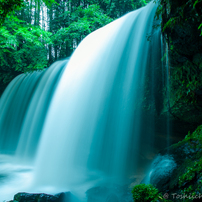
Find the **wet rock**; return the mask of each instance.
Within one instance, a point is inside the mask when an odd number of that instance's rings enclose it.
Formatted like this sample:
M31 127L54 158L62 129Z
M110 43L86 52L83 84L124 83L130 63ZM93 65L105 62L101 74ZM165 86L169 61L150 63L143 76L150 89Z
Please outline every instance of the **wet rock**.
M14 197L14 198L13 202L66 202L70 201L71 195L71 193L69 192L63 192L55 195L51 195L42 193L30 193L20 192L22 193L17 193Z
M164 189L164 190L168 189L168 182L169 182L173 172L175 169L177 164L175 162L172 156L166 155L164 156L158 155L154 161L152 166L152 170L150 173L150 183L154 185L159 189Z

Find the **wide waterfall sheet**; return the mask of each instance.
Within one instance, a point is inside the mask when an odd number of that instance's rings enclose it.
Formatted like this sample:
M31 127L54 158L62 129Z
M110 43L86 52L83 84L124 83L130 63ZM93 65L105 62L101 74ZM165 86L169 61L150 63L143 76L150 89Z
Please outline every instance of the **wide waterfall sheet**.
M135 174L140 167L140 157L151 151L152 146L147 144L146 136L150 140L153 134L153 129L150 123L153 118L153 114L146 119L142 111L144 102L147 68L151 68L152 61L160 61L161 53L160 34L159 30L153 31L152 26L157 5L151 1L147 6L136 11L132 12L87 36L81 43L73 54L63 71L66 61L59 61L52 66L52 70L41 73L37 72L36 75L22 75L16 78L8 87L2 97L0 103L1 116L0 121L0 152L13 160L1 163L13 167L22 165L30 168L29 172L25 172L23 167L22 171L28 175L32 176L29 185L23 184L16 188L15 183L23 179L17 174L14 181L0 181L0 193L5 192L0 195L0 200L4 200L20 191L58 192L68 190L74 190L82 185L84 193L88 188L100 183L115 183L126 182L128 178ZM12 172L16 173L20 170L11 169L6 175L10 176ZM146 142L145 146L140 146L140 141ZM151 42L148 38L149 34L153 38Z

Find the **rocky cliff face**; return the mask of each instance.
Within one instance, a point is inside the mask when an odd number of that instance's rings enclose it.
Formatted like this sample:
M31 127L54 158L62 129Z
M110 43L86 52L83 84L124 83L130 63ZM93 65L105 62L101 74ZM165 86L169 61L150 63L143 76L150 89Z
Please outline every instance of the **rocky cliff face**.
M157 158L161 157L161 162L171 158L175 166L171 165L172 172L167 173L168 169L159 171L158 164L154 164L153 173L151 176L151 183L155 186L172 201L184 201L188 200L195 201L202 191L202 177L201 173L202 169L202 149L202 80L202 40L200 24L202 21L202 3L194 0L162 0L158 12L162 14L162 30L166 41L169 61L168 60L169 84L169 104L165 110L169 111L170 116L173 127L174 133L178 131L186 135L188 131L194 131L192 134L188 133L184 140L164 150L162 150ZM170 166L170 164L164 164L165 165Z
M170 84L169 93L169 111L174 125L174 129L180 127L185 135L188 130L193 131L196 127L202 123L202 40L201 31L199 28L202 18L202 2L196 3L190 0L161 0L161 5L159 11L162 15L162 31L167 43L167 48L169 59L168 63L169 67L169 80Z

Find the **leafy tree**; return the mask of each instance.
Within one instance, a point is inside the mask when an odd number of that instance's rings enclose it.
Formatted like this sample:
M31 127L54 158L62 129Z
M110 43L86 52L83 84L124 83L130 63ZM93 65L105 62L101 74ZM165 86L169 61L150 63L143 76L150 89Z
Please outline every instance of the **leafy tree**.
M105 8L107 15L108 15L112 18L115 19L122 16L123 15L129 12L139 8L146 5L147 3L147 1L143 0L111 0L109 1L105 1Z
M0 83L3 83L3 87L7 84L17 75L21 73L35 70L39 70L47 67L47 50L45 44L50 44L51 42L50 37L51 33L45 31L37 27L27 24L26 26L25 22L20 20L16 17L12 17L7 19L3 25L0 30Z
M27 5L28 0L24 1L26 0L0 0L0 25L2 25L5 20L6 16L11 13L15 11L16 10L18 10ZM35 13L36 22L39 22L39 18L40 8L41 3L44 2L48 7L52 6L50 5L56 1L54 0L34 0L35 4ZM32 6L33 0L31 0L30 6L31 4ZM32 10L31 8L30 12Z
M90 33L95 30L105 25L118 17L122 16L124 14L140 7L146 5L147 1L143 0L105 0L101 1L95 0L71 0L73 1L65 0L56 0L56 4L52 4L48 11L48 23L49 31L53 33L52 40L54 45L49 45L49 64L58 59L59 58L70 56L73 51L83 38Z
M2 25L7 15L8 14L12 12L13 10L18 9L24 5L24 0L10 0L4 1L6 0L0 0L0 25Z
M92 5L85 9L82 9L82 7L78 7L71 15L71 21L72 21L68 27L62 28L57 31L52 37L52 40L54 44L58 46L58 52L61 58L64 57L69 56L77 45L79 44L81 40L87 36L88 34L112 21L112 19L103 13L98 5Z

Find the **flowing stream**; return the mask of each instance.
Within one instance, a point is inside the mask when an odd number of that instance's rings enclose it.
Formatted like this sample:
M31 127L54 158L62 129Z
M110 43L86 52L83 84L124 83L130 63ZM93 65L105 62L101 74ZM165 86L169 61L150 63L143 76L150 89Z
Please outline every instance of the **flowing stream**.
M152 159L154 151L155 117L159 110L157 87L160 82L157 78L159 69L162 70L161 63L161 34L159 28L153 29L155 12L157 7L155 3L151 2L147 6L130 13L98 30L90 34L82 41L69 60L58 61L45 71L28 74L23 74L15 78L9 85L0 100L0 201L12 199L14 194L21 191L55 193L69 190L78 195L80 201L86 201L85 191L92 187L100 184L127 183L129 179L142 169L147 159Z

